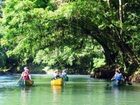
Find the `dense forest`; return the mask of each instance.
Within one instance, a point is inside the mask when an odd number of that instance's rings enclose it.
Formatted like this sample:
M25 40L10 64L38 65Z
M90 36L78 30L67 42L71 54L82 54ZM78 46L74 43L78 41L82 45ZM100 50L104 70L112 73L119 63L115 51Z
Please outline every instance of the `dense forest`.
M0 18L0 64L1 70L13 70L19 71L25 65L44 68L48 69L49 68L68 69L69 72L74 73L78 73L83 74L88 73L97 69L98 68L106 67L111 68L113 65L118 64L130 75L139 70L140 50L139 41L140 43L140 0L5 0L1 3Z

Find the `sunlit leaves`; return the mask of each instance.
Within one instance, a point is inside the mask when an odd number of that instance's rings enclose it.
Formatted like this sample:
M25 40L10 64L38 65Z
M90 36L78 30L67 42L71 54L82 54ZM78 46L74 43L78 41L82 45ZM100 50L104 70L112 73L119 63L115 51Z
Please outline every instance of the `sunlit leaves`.
M99 67L101 65L105 64L104 57L102 49L106 48L113 52L108 53L117 52L119 49L118 42L120 41L115 39L119 37L119 33L122 29L123 33L120 40L125 41L133 46L133 48L138 48L138 41L139 41L138 37L139 23L139 17L138 13L130 11L128 12L124 11L124 18L123 23L119 20L118 15L118 8L117 1L111 2L111 6L104 0L59 0L8 0L5 2L5 6L3 10L4 14L4 18L2 20L2 24L3 30L2 28L3 39L6 43L3 42L3 45L7 46L8 50L7 54L10 56L14 55L19 57L20 60L26 62L29 58L33 58L34 63L43 64L48 66L69 67L80 66L86 69L89 68ZM125 10L129 10L125 4ZM101 43L102 47L99 45Z

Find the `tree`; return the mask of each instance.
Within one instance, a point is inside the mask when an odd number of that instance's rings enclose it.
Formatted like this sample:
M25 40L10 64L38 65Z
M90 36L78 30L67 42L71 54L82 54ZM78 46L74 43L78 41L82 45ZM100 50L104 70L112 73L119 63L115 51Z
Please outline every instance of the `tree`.
M112 65L118 63L126 67L129 74L132 74L139 64L139 57L138 53L140 49L138 45L139 37L139 13L137 9L140 5L138 0L133 1L129 1L103 0L66 0L43 0L26 0L22 1L14 0L10 0L5 3L4 11L5 15L2 21L3 26L5 29L3 34L6 35L2 38L7 40L7 44L8 50L7 54L10 56L15 55L19 61L19 62L26 63L31 59L39 63L43 63L52 66L72 67L76 65L83 66L83 60L86 65L86 58L88 57L90 60L88 64L92 64L87 67L85 66L85 69L89 68L93 68L95 64L94 58L105 59L106 65ZM94 50L94 47L101 49L99 50ZM41 56L41 59L39 60L38 56Z

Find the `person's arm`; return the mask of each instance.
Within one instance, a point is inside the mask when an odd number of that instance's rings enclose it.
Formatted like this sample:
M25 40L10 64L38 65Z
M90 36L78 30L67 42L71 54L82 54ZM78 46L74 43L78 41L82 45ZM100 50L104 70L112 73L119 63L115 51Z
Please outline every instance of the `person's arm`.
M113 80L114 80L114 76L110 79Z
M115 73L114 76L110 79L113 80L114 80L116 75Z
M32 80L31 77L30 73L29 75L29 79Z

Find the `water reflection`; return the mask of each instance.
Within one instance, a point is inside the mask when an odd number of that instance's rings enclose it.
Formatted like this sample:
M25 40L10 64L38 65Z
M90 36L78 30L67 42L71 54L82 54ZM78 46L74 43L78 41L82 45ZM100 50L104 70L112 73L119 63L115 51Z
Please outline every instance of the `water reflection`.
M22 88L21 89L21 98L20 96L21 100L21 105L29 105L30 97L32 87L24 87Z
M61 94L63 86L51 86L53 93L54 94Z
M61 105L61 97L63 86L51 86L51 87L53 94L53 105Z
M119 101L120 95L119 97L120 92L119 87L113 87L112 90L114 98L114 105L118 105L120 100Z

